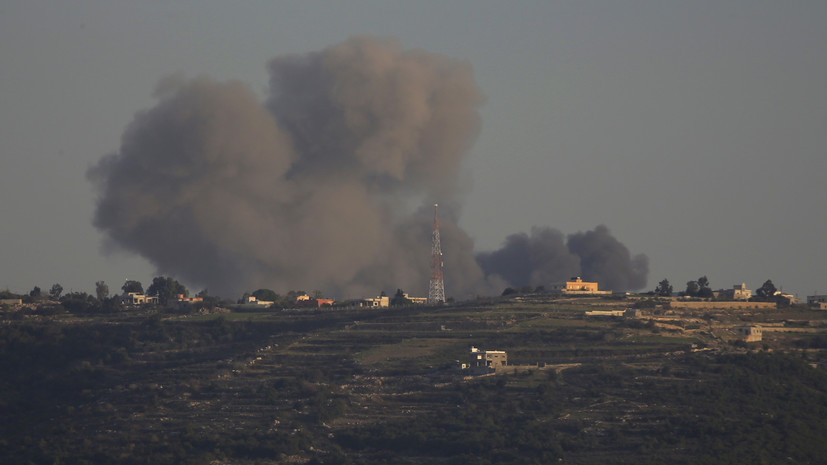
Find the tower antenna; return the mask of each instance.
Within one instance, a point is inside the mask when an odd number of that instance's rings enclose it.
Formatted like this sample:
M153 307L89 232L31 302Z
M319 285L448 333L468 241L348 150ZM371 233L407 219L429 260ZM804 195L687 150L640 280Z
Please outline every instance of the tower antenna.
M438 216L438 204L434 204L434 222L432 238L432 251L431 270L428 297L428 304L440 304L445 302L445 298L443 274L443 265L439 231Z

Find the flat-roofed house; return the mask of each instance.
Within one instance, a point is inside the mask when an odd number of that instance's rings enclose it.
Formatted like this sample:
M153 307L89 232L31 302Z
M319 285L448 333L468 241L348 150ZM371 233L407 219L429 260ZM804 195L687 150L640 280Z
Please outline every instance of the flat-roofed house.
M497 350L482 350L472 346L470 350L469 363L469 367L474 368L479 367L483 367L495 370L504 367L508 365L507 354L505 351Z

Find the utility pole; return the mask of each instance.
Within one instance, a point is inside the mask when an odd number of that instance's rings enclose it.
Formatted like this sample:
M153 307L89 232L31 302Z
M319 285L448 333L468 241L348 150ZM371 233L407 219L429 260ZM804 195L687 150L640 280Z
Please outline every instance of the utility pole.
M438 218L437 212L438 204L434 204L434 222L432 238L432 250L431 271L428 296L428 304L440 304L445 302L445 298L443 274L443 264L440 240Z

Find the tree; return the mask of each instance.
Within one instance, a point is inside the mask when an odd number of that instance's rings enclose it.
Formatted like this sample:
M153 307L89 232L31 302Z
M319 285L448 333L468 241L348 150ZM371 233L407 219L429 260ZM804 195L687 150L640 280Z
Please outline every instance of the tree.
M697 282L699 287L697 294L698 297L705 298L710 298L714 296L713 292L709 286L709 279L705 276L701 276L703 277L698 278Z
M0 291L0 299L17 299L21 298L21 296L13 293L7 289L4 289L6 290Z
M774 296L777 291L776 287L774 285L770 279L766 280L762 286L756 290L756 295L764 299L768 299Z
M657 286L654 291L656 295L667 297L671 296L673 289L668 280L669 279L663 279Z
M685 289L684 293L686 296L693 297L697 296L700 289L699 283L696 281L688 281L687 284L686 291Z
M699 289L698 293L698 297L705 298L710 298L714 297L714 294L710 287L703 287Z
M139 281L133 280L126 280L124 284L121 288L124 294L135 293L139 294L143 294L144 290L142 285Z
M36 286L29 292L29 296L33 298L37 298L41 297L42 293L41 289L37 286Z
M98 313L101 308L101 303L94 297L84 292L71 292L61 297L60 301L64 308L71 313L76 314Z
M216 296L210 296L206 288L196 294L196 297L200 297L203 299L202 303L197 307L201 308L206 308L211 310L218 306L220 302L220 298Z
M105 299L101 301L100 311L103 313L113 313L122 312L123 308L122 299L118 296L113 296Z
M152 284L147 289L147 294L151 296L157 296L160 304L165 305L171 300L180 294L186 297L189 293L185 286L172 278L159 276L154 278Z
M109 295L109 289L107 284L103 281L98 281L95 283L96 287L96 295L99 301L103 301L107 299Z
M397 289L396 293L390 302L390 306L398 306L407 305L412 303L412 301L406 297L404 291L401 289Z
M270 289L266 289L262 288L257 290L252 293L252 296L256 298L259 301L263 301L274 302L280 299L279 298L278 294L274 291Z
M49 292L49 295L51 299L55 300L59 300L63 290L63 287L59 284L55 283L51 288Z

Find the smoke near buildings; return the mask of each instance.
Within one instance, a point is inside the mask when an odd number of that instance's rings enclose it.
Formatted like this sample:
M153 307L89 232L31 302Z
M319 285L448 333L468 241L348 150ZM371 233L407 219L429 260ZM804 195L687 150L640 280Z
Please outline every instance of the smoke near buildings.
M490 276L497 275L513 286L531 285L539 286L566 280L573 276L583 276L586 280L598 282L603 289L616 290L635 290L645 287L648 273L648 258L643 254L632 257L625 246L613 237L606 226L599 225L594 230L572 234L565 238L560 231L550 228L533 227L530 235L523 233L514 234L507 237L503 247L496 251L478 254L477 259L486 274Z
M603 227L570 236L564 247L561 233L547 228L509 237L501 250L476 255L471 238L457 226L461 205L459 176L462 161L480 130L479 108L483 100L468 63L420 50L405 50L393 39L357 37L314 53L277 57L269 63L270 89L264 104L243 82L216 82L206 77L163 79L156 90L157 105L138 114L124 132L118 152L103 157L87 174L100 193L93 223L105 233L109 244L145 256L159 271L220 295L233 296L254 288L322 290L333 296L371 295L400 287L417 294L427 289L433 202L439 202L447 295L458 297L497 293L506 285L541 284L578 274L629 289L644 287L647 273L645 257L630 258L628 250Z

